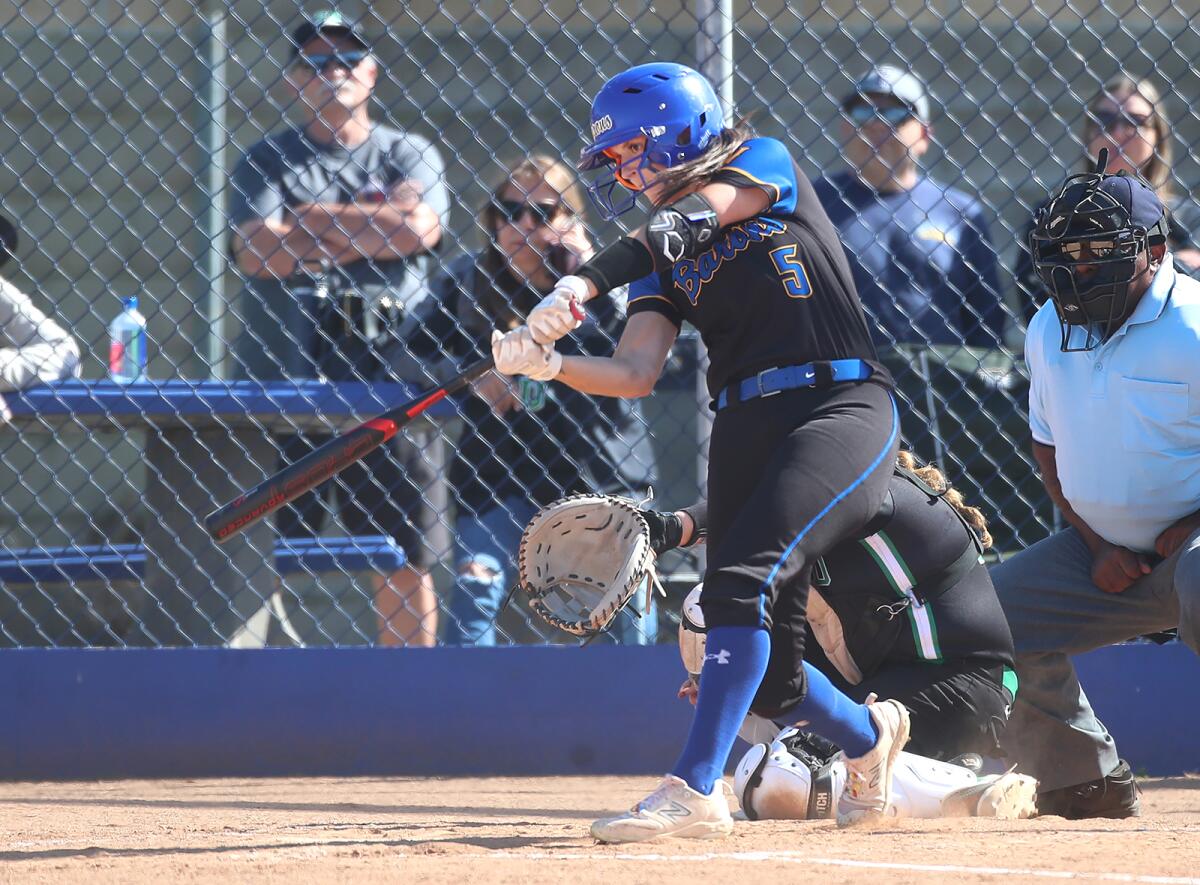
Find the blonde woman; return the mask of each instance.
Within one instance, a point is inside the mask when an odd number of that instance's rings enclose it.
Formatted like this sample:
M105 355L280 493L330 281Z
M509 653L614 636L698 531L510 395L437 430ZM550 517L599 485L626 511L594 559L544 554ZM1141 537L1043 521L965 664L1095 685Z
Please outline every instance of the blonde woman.
M1174 150L1171 126L1159 91L1151 81L1119 76L1107 82L1087 106L1082 136L1086 170L1090 170L1101 148L1109 151L1108 173L1126 173L1139 178L1151 186L1167 210L1167 244L1177 270L1195 277L1200 271L1200 246L1196 238L1200 220L1200 210L1189 196L1177 192L1172 169ZM1026 295L1024 310L1027 321L1049 295L1034 268L1027 244L1031 222L1018 257L1016 272L1018 285Z
M512 561L522 530L539 507L572 492L594 490L640 498L655 481L654 457L638 404L621 400L592 398L563 387L551 388L546 382L488 374L474 385L474 395L461 406L466 426L448 473L457 506L455 529L457 580L444 617L443 645L496 645L496 616L514 578ZM482 250L453 262L437 280L407 342L410 352L442 381L482 355L492 331L516 329L561 276L572 271L594 251L583 224L584 195L572 169L552 157L537 155L512 163L481 208L477 218L485 240ZM609 353L623 319L621 301L608 294L589 305L592 321L559 344L563 354ZM627 644L645 644L657 641L656 610L640 603L621 613L610 635Z

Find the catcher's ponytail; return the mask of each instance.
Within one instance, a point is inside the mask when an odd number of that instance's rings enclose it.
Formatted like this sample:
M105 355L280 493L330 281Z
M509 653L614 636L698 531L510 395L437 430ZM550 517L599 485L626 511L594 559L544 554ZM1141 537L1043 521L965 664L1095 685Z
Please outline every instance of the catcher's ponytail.
M916 457L908 450L901 450L897 457L898 464L903 468L911 471L936 491L943 492L942 497L958 512L977 535L983 548L988 549L992 546L993 540L987 528L986 519L980 509L966 504L960 492L950 486L942 472L936 467L930 464L919 466Z

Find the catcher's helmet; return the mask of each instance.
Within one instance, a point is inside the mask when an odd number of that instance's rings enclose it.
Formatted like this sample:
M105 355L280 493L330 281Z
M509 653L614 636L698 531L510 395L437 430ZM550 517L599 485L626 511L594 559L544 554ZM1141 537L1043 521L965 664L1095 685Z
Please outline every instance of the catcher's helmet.
M1106 174L1107 150L1102 150L1093 171L1069 176L1054 197L1038 211L1029 243L1035 268L1053 300L1062 329L1062 351L1091 350L1109 337L1127 319L1129 286L1149 268L1137 269L1139 255L1166 242L1164 207L1150 186L1123 173ZM1077 325L1087 329L1081 346L1071 346L1071 331Z
M781 732L770 745L763 743L754 745L739 762L735 776L735 791L743 811L750 820L775 819L798 820L831 818L837 815L838 799L845 784L846 772L840 758L826 742L790 727Z
M607 81L593 100L590 119L591 142L581 153L579 169L587 171L614 164L604 152L638 136L646 137L646 148L641 156L612 170L613 174L588 185L589 193L606 218L612 219L633 207L640 189L639 174L647 163L669 168L699 157L723 129L723 115L718 97L708 80L692 68L672 63L651 63L633 67ZM619 183L632 192L618 200L613 198Z

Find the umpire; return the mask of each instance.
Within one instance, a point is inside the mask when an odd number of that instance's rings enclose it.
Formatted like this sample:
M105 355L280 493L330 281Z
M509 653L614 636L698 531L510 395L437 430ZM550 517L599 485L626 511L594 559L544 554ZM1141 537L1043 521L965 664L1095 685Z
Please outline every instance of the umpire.
M1133 176L1104 174L1104 151L1094 173L1072 175L1037 215L1030 243L1036 270L1053 298L1041 307L1028 328L1026 354L1031 380L1029 412L1034 454L1047 490L1070 526L994 568L991 574L1013 633L1021 689L1002 743L1024 771L1040 780L1039 812L1075 819L1139 815L1138 793L1129 765L1119 759L1113 740L1090 707L1068 656L1177 626L1184 642L1200 651L1200 419L1200 283L1177 272L1167 251L1163 205L1152 189Z

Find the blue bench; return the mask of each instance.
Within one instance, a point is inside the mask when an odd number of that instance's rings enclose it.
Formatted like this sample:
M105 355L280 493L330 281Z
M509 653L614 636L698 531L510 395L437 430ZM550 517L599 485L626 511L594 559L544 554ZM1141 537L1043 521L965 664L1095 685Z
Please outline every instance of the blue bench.
M13 585L46 582L119 581L140 581L144 577L147 555L141 544L122 544L6 550L0 553L0 584ZM345 538L283 539L275 547L275 568L282 575L372 570L388 574L402 567L406 560L404 551L390 536L358 536Z

